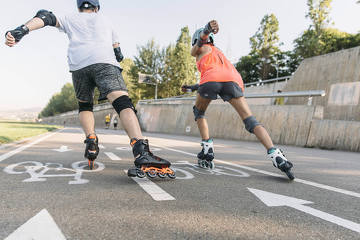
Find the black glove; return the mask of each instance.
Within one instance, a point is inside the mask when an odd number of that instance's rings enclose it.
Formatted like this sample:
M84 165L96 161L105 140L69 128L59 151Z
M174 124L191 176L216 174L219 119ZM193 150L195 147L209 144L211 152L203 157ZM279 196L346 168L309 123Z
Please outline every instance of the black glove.
M196 85L184 85L182 86L182 90L183 92L187 92L187 90L191 90L191 92L196 91L198 90L199 86L199 84L194 84Z
M219 27L218 24L216 20L213 20L211 21L205 25L203 32L206 35L210 35L208 34L213 33L215 34L219 31Z
M121 51L121 48L119 47L115 48L114 47L114 51L116 58L117 61L120 62L124 59L124 57Z
M6 36L8 32L10 32L13 37L15 38L15 42L19 42L25 35L29 33L29 28L27 26L23 25L20 26L15 29L10 31L7 31L5 35Z

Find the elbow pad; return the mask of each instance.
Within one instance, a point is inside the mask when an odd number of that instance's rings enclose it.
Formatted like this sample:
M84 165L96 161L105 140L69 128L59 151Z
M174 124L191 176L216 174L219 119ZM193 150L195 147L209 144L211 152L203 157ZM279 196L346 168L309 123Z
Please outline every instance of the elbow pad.
M121 48L119 47L115 48L114 47L114 51L116 58L117 61L120 62L124 59L124 57L121 51Z
M44 22L44 26L56 26L57 21L56 17L52 12L45 10L39 10L34 17L35 18L39 18Z

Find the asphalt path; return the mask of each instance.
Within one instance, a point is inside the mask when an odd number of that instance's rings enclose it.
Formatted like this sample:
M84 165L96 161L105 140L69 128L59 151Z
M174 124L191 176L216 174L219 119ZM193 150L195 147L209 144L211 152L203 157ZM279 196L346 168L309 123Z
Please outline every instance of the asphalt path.
M60 131L46 134L0 149L0 239L13 240L31 239L38 240L46 239L50 240L115 239L327 239L360 239L360 153L303 148L290 146L280 146L295 166L293 170L297 180L291 182L285 175L276 169L266 157L265 151L259 143L215 139L215 170L198 169L196 155L200 150L199 139L192 137L145 133L155 154L169 160L176 171L177 179L150 179L129 178L125 171L134 165L128 137L121 131L97 129L101 147L95 170L89 171L83 158L84 144L84 136L79 128L67 128Z

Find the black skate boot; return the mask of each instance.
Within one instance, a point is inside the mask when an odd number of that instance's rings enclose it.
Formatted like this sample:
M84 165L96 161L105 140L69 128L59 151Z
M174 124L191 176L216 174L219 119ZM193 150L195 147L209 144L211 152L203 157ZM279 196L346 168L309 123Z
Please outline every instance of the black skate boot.
M133 148L133 154L135 158L134 164L136 168L128 170L128 177L134 177L136 176L142 178L146 175L151 178L158 176L161 178L165 178L167 176L170 178L176 178L175 173L170 167L171 163L166 160L156 156L151 152L150 152L148 140L146 139L131 139L130 143Z
M289 161L286 158L282 151L283 150L281 150L277 148L273 148L268 150L268 157L272 160L274 167L278 168L279 169L287 175L290 180L294 180L294 175L291 171L291 169L293 166L293 164Z
M202 148L201 152L199 152L197 156L198 158L198 163L199 167L204 168L214 169L215 168L215 164L213 163L214 155L213 139L209 139L207 140L203 140L201 143Z
M97 157L99 153L98 141L98 137L94 134L89 134L84 142L86 145L86 147L84 155L85 158L88 159L88 165L90 170L92 170L94 167L94 162Z

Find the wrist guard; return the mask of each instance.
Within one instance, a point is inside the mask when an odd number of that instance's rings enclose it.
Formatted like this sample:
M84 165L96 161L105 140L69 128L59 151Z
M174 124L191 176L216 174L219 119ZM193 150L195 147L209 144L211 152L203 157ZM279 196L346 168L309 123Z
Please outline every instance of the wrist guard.
M115 48L114 47L114 51L116 58L117 61L120 62L124 59L124 57L121 51L121 48L119 47Z
M29 33L29 28L27 26L23 25L20 26L15 29L10 31L7 31L5 35L6 36L8 32L10 32L13 37L15 38L15 42L19 42L25 35Z

